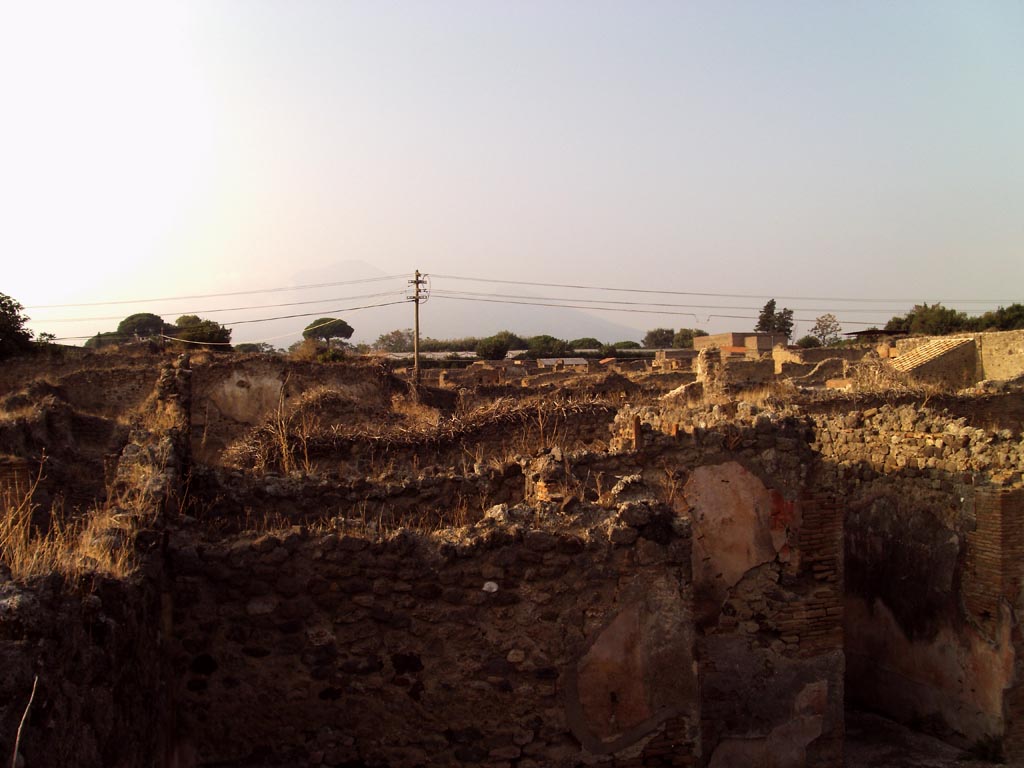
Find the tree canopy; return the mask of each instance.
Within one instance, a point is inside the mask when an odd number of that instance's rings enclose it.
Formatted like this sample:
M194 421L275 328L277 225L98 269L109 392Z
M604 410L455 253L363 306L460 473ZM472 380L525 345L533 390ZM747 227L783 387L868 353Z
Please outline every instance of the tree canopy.
M480 340L476 347L475 352L478 358L488 360L501 360L505 358L510 348L508 335L494 335Z
M500 331L491 338L499 339L508 344L510 350L527 348L528 345L525 339L507 330Z
M152 313L137 313L124 318L117 327L117 333L126 336L133 336L141 338L146 338L159 335L165 332L167 325L160 316ZM198 322L199 318L194 316L183 316L183 318L195 318Z
M412 329L397 329L384 334L381 334L373 345L373 349L393 353L413 351L414 339L414 334Z
M810 331L810 335L818 340L819 344L825 346L836 343L840 340L840 335L842 328L835 315L830 312L816 318L816 322Z
M527 340L527 352L529 357L537 358L562 357L571 354L572 350L566 341L548 335L544 334L532 337Z
M901 317L895 316L886 323L885 330L890 331L901 331L913 334L936 335L942 335L968 329L968 319L965 313L945 307L938 303L931 305L926 303L913 306L911 311Z
M936 303L931 305L926 303L916 305L905 315L892 317L885 325L886 331L901 331L909 334L938 335L969 331L999 331L1024 329L1024 304L1015 303L1007 307L1001 307L974 317L969 317L963 312Z
M0 359L8 357L30 350L32 346L32 332L24 327L29 318L23 314L23 306L8 295L0 293Z
M570 340L568 343L574 350L589 349L599 349L602 347L602 343L597 339L593 337L583 337L578 339Z
M674 335L672 341L672 347L679 349L692 349L694 345L693 341L695 337L707 336L709 332L696 328L680 328Z
M330 347L334 339L346 340L353 335L354 330L346 321L337 318L323 317L312 322L302 332L303 337L325 341Z
M642 342L643 347L651 349L651 348L658 349L671 347L675 334L673 330L669 328L656 328L647 331Z
M265 342L259 342L257 343L242 343L234 346L234 351L241 353L258 353L267 354L276 353L279 351L272 345Z
M787 339L792 335L794 322L792 309L784 308L780 311L776 311L776 302L774 298L766 302L759 315L758 321L754 328L755 332L771 333L784 335Z
M84 347L88 349L100 349L114 346L119 344L124 340L124 336L116 332L99 332L84 342Z
M1024 329L1024 304L1017 303L1005 308L1000 307L993 311L988 311L973 319L976 329L980 331L989 330L1011 330Z
M184 315L179 317L174 326L168 330L168 335L185 342L207 346L212 349L224 351L229 350L232 330L212 320L203 319L195 315Z
M814 335L805 335L796 341L796 346L805 349L821 347L822 345L821 341Z

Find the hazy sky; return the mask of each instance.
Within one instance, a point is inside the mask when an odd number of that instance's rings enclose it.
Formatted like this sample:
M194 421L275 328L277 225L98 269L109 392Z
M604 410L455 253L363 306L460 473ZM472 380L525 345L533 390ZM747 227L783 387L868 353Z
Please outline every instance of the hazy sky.
M709 330L750 330L749 312L772 296L810 320L831 309L851 331L932 300L973 312L1024 299L1024 2L502 2L133 2L9 2L0 6L0 289L29 307L33 328L70 336L114 329L118 318L139 310L164 314L329 299L325 304L209 314L221 322L395 301L415 268L431 273L434 296L423 309L424 334L481 334L528 320L537 308L446 299L445 291L698 305L671 308L677 315L600 313L601 320L636 329L698 325ZM233 292L392 275L396 280L322 289L112 306L40 308L49 305ZM457 281L443 275L717 294L749 294L753 298L605 293ZM344 313L362 341L411 322L410 306ZM236 326L236 342L296 332L309 318Z

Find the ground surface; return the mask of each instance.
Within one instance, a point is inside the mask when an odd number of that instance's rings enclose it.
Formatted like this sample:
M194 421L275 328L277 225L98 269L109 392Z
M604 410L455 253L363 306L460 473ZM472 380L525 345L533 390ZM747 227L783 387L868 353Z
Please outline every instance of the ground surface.
M993 763L980 761L967 754L963 750L926 735L908 729L882 717L862 712L848 711L846 719L846 733L845 768L991 768Z

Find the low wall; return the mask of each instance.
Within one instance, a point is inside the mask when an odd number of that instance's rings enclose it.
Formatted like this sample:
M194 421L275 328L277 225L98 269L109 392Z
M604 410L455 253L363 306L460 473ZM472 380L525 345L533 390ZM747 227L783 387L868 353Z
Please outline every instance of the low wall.
M347 396L367 409L381 408L390 403L391 392L396 383L383 367L377 365L346 363L326 364L298 362L278 357L253 357L240 360L215 360L194 366L191 416L192 428L192 450L200 462L217 463L224 449L248 430L272 417L282 405L289 408L306 393L319 389L329 389Z
M772 356L775 366L775 374L785 374L785 364L808 364L812 366L829 359L838 359L850 362L856 362L875 352L874 348L868 345L852 347L819 347L806 349L775 346L772 350Z
M310 536L301 529L220 543L182 532L173 537L175 666L179 671L179 736L191 743L198 765L233 763L412 766L454 764L569 766L602 757L607 765L696 765L699 717L689 578L690 534L664 510L645 508L646 515L612 513L604 524L573 522L554 529L537 528L535 509L498 507L466 537L455 540L401 533L383 542L350 536Z

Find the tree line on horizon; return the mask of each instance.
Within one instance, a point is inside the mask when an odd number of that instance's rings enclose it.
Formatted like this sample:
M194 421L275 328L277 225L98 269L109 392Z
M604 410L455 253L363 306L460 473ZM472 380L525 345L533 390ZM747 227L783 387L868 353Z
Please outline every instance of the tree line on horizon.
M302 332L302 339L283 351L266 342L230 345L232 330L215 321L194 315L182 315L173 323L167 323L158 314L144 312L126 316L113 332L99 332L84 343L86 348L97 349L130 341L165 337L170 341L221 351L287 353L311 359L330 360L343 356L346 350L362 353L377 351L400 353L413 351L413 329L397 329L381 335L373 344L349 345L354 328L341 318L324 317L313 321ZM474 352L480 359L501 360L512 350L522 350L522 357L531 358L579 355L607 357L649 353L655 349L692 349L694 338L709 335L701 328L653 328L646 332L641 343L630 340L607 343L590 336L566 340L547 334L521 336L506 330L486 337L466 337L450 339L420 338L421 352ZM883 330L919 335L943 335L953 333L1024 329L1024 304L1016 303L973 316L937 303L916 305L905 314L892 317ZM55 335L41 332L37 337L25 326L29 320L20 303L0 292L0 359L53 343ZM765 303L753 330L792 337L793 311L787 308L778 309L774 298ZM820 315L810 333L795 342L800 347L841 344L841 325L833 314Z

